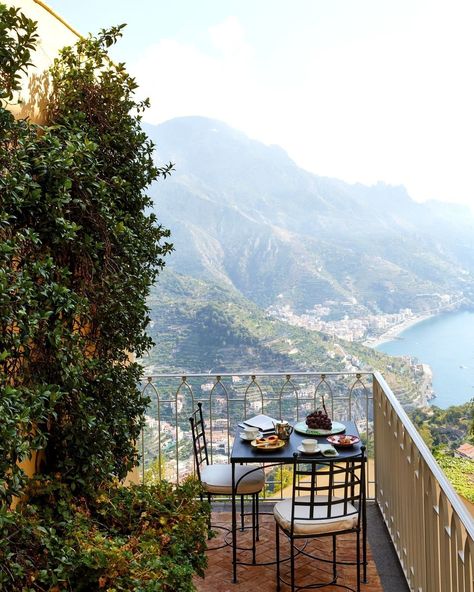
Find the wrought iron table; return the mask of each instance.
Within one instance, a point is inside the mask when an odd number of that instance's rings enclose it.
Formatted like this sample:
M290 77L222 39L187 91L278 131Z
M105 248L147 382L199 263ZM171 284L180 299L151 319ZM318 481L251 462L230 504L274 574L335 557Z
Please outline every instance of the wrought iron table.
M268 467L292 463L295 453L299 453L298 448L301 444L303 439L310 438L317 439L319 443L327 443L326 436L311 436L293 432L285 446L279 449L270 451L258 450L251 446L249 442L240 438L239 433L243 430L236 428L235 436L230 459L232 467L232 550L233 572L233 582L237 583L237 565L242 562L237 562L237 526L236 493L239 482L235 480L235 464L258 464L255 470L259 469L262 464ZM325 462L351 458L361 454L361 448L363 444L360 442L348 448L338 448L338 456L311 455L311 458L323 457ZM363 550L363 580L366 581L367 558L366 524L365 491L363 493L364 502L362 510ZM346 428L345 433L358 435L357 427L351 420L342 422ZM259 565L255 561L252 565Z

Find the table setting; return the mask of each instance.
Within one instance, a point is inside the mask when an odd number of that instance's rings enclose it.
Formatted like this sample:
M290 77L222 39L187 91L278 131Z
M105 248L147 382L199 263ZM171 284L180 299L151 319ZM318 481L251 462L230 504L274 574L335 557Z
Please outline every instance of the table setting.
M287 420L278 420L266 415L262 414L246 419L239 425L238 437L244 443L249 444L251 452L259 454L272 453L276 457L276 453L283 454L285 458L290 458L295 452L306 456L319 455L327 458L339 457L342 452L345 457L354 454L354 449L360 442L360 438L356 435L357 429L352 422L338 422L330 419L323 401L323 408L308 414L304 421L299 421L292 425ZM239 451L237 446L236 455L245 454L243 450Z
M295 463L295 459L299 462L318 462L321 458L321 466L329 470L333 463L359 458L363 451L357 428L353 421L334 421L328 416L323 400L323 407L308 414L304 421L298 421L293 425L283 419L279 420L263 414L245 419L237 425L231 456L233 493L239 485L240 479L235 476L238 465L250 466L254 464L254 471L261 467L268 468L274 466ZM237 581L237 564L250 565L237 560L237 539L235 493L232 494L233 572L233 582Z

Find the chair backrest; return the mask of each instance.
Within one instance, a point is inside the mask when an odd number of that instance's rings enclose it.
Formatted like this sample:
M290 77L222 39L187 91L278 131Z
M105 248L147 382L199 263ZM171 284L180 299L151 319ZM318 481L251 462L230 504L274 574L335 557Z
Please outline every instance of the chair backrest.
M361 454L345 459L307 459L298 454L294 454L294 462L291 521L291 529L293 530L295 518L298 522L307 521L327 520L331 518L342 518L357 515L357 526L360 526L361 512L362 507L365 502L365 447L361 447Z
M196 468L198 479L201 479L201 465L208 465L209 461L203 416L202 411L202 403L198 402L196 408L189 419L191 426L194 453Z

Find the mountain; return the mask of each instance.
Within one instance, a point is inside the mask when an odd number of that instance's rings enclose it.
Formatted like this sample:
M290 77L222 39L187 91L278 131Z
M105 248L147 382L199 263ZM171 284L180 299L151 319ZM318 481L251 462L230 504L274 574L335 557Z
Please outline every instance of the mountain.
M319 304L329 303L333 314L394 313L407 306L417 312L437 307L446 293L454 300L471 295L474 266L474 220L467 209L430 202L422 204L413 201L403 187L351 185L338 180L317 176L298 167L281 148L262 144L218 121L199 117L183 117L155 126L146 126L145 131L158 145L157 160L174 162L176 171L170 178L153 186L152 193L159 221L171 229L175 250L166 264L174 271L233 289L261 308L283 303L299 314Z

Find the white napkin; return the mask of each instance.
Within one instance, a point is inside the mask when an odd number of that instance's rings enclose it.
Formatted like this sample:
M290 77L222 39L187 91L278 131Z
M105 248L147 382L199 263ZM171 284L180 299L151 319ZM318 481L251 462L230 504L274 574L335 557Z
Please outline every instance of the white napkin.
M319 445L320 451L323 456L329 457L338 456L339 454L335 448L330 444L326 444L320 443Z

